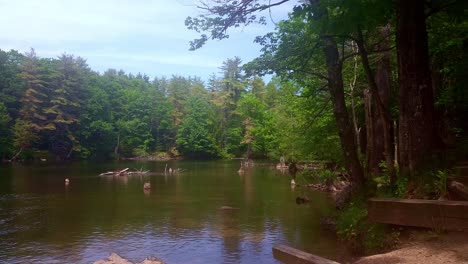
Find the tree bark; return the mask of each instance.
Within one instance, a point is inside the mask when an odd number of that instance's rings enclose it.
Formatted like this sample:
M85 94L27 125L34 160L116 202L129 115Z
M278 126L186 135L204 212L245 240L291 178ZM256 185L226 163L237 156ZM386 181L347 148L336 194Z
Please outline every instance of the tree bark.
M388 173L392 184L395 180L393 156L393 152L391 132L391 120L389 110L390 82L389 77L389 66L390 62L388 52L379 60L376 75L371 69L369 61L368 54L361 29L357 29L357 43L363 66L370 88L365 96L366 111L370 112L366 114L367 119L368 145L367 151L368 163L368 171L375 174L380 172L379 163L383 160L385 160ZM385 31L382 33L388 35ZM377 110L375 114L374 109Z
M340 59L337 44L332 36L322 35L321 39L326 60L328 76L328 87L332 99L334 116L337 123L342 150L343 150L345 166L351 178L351 180L355 186L360 187L363 182L363 170L357 155L357 149L353 129L349 117L346 106L344 94L344 88L342 74L342 63Z
M401 175L411 177L420 169L424 166L424 161L428 162L427 158L431 156L439 141L436 131L434 116L434 97L431 82L431 78L429 66L428 45L424 9L424 0L396 0L397 20L397 35L396 37L397 47L399 90L399 163Z
M118 133L117 136L117 143L114 149L114 153L116 156L117 160L119 160L119 156L120 140L120 133Z
M361 129L358 125L358 120L356 112L356 105L354 97L355 95L355 90L357 78L357 73L358 63L357 56L353 56L354 63L353 68L353 77L351 81L350 82L350 91L351 109L352 121L354 129L356 140L357 149L358 153L363 153L363 151L361 141ZM353 52L358 48L354 46L354 41L352 47Z

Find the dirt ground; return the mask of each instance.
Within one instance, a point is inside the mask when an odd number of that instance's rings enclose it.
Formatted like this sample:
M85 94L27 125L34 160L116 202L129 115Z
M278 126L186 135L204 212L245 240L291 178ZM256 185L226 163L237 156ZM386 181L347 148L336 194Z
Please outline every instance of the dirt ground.
M398 263L421 264L425 264L468 263L468 232L456 232L440 233L425 231L411 231L409 237L402 242L401 248L384 254L374 255L362 258L355 262L355 264L394 264Z

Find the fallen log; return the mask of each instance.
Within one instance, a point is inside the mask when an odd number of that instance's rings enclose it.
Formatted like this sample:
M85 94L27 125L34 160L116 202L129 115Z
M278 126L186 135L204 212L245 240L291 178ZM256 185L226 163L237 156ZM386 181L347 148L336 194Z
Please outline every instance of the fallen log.
M129 169L130 168L125 168L125 169L118 172L117 171L117 175L120 175L128 171Z
M468 187L462 183L458 182L459 181L451 180L447 187L449 191L452 192L461 198L465 200L468 200Z
M147 174L150 172L148 171L141 171L143 170L137 171L129 171L129 168L125 168L125 169L118 171L110 171L99 174L99 176L119 176L136 175L140 175Z
M127 172L126 175L140 175L149 173L149 171L130 171L132 172Z
M100 176L104 176L113 175L117 172L110 171L109 172L105 172L98 175Z
M284 263L291 263L312 264L340 264L334 261L317 256L297 249L284 245L278 245L273 247L273 254L274 258Z

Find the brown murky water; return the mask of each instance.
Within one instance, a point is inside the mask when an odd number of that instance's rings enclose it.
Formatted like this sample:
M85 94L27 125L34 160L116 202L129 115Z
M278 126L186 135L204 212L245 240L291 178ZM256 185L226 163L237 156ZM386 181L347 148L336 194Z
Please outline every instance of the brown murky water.
M173 161L168 163L169 167L183 169L180 175L163 175L166 162L130 162L54 164L50 163L2 165L0 172L0 263L89 263L107 257L112 251L132 261L141 261L148 256L155 256L169 263L277 263L271 252L273 245L283 243L336 260L343 251L335 238L319 227L320 218L330 213L331 205L326 195L303 189L291 189L289 176L282 175L270 168L268 163L256 163L255 167L244 175L238 175L239 162L235 161L211 161L203 162ZM96 176L101 172L127 168L158 172L149 176L103 177ZM295 205L296 195L307 195L312 201L306 205ZM151 191L143 191L144 182L151 182ZM230 210L221 210L222 205L237 208ZM70 185L65 188L64 179L70 178Z

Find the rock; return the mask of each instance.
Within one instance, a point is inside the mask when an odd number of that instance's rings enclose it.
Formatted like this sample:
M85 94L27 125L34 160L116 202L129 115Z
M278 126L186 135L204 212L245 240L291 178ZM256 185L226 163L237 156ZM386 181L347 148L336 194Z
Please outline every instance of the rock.
M163 264L165 263L155 258L151 257L149 258L147 258L142 262L139 264Z
M345 186L339 191L334 193L335 207L338 209L342 209L351 198L354 191L355 190L353 185L351 184L349 184Z
M151 184L148 182L144 183L144 184L143 188L147 190L150 189L151 189Z
M336 222L333 218L329 217L323 217L320 221L320 225L324 230L328 230L334 232L336 232Z
M310 202L310 199L309 198L304 196L305 197L300 197L299 195L296 199L296 204L301 204Z
M468 187L463 184L463 183L453 180L447 185L449 191L455 194L459 197L464 200L468 200Z
M115 253L113 253L106 259L108 260L102 260L94 262L94 264L133 264L133 263L121 257Z
M135 264L121 257L117 254L116 253L112 253L106 260L100 260L93 263L96 264ZM151 258L147 258L139 264L163 264L165 263L161 261L156 259L157 258L149 257Z

